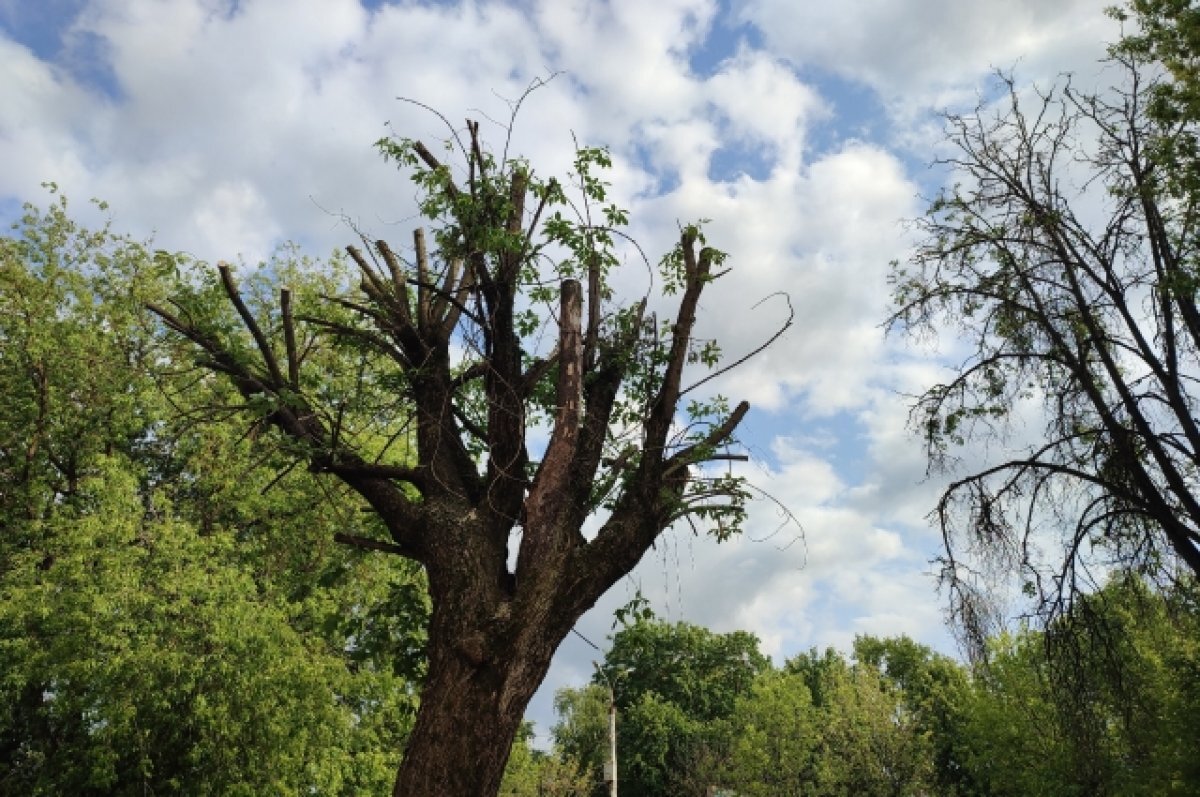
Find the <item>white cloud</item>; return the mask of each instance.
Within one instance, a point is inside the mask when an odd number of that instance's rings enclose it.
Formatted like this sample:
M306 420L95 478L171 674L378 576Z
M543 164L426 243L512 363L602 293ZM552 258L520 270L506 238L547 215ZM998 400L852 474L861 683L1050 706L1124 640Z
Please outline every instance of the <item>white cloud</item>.
M0 190L7 195L40 201L43 197L37 186L47 180L75 181L89 171L87 144L89 122L106 112L103 100L90 96L79 87L60 69L37 59L29 49L0 36L0 64L4 65L4 79L0 81L0 174Z
M757 407L778 410L802 395L806 412L825 413L862 405L884 343L880 325L888 306L886 275L890 259L903 253L906 244L900 219L915 213L916 186L906 178L898 160L878 148L850 141L843 148L791 169L777 168L761 181L744 176L728 183L714 183L700 167L685 173L677 190L646 203L634 217L641 238L662 230L674 231L677 221L713 218L708 230L710 243L730 253L731 273L718 281L703 299L699 335L719 339L729 363L767 341L787 318L787 301L777 294L786 294L795 312L794 325L777 344L712 386L734 399L747 398Z
M727 131L735 137L744 138L749 146L765 149L772 158L780 161L779 168L799 168L808 128L814 118L822 118L827 111L824 102L812 88L799 81L786 66L765 52L744 50L725 62L707 83L706 88L711 101L727 121Z
M1004 2L962 2L958 0L870 0L852 3L795 3L788 0L745 0L740 9L741 17L759 27L770 48L800 64L827 69L865 82L878 90L888 104L906 105L916 102L932 108L954 103L964 91L972 94L979 79L994 68L1010 68L1019 62L1039 77L1087 66L1103 53L1103 43L1113 37L1117 28L1103 15L1107 0L1011 0Z
M246 252L254 253L267 251L278 238L281 231L275 227L265 198L247 181L222 182L213 187L203 203L197 207L195 221L197 232L203 242L204 249L212 251L221 248L239 254Z
M676 120L687 115L694 102L695 82L688 70L685 54L689 45L701 39L710 25L716 6L711 0L673 0L650 4L629 0L600 3L577 0L573 2L546 2L537 4L535 15L540 31L550 43L556 69L566 70L571 78L587 88L597 101L591 104L590 127L597 130L605 140L619 140L628 134L632 122L647 120Z

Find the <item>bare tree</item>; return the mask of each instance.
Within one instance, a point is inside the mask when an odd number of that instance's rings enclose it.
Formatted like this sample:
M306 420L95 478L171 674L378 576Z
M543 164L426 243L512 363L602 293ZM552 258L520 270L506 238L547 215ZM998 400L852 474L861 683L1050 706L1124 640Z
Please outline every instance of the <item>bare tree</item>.
M982 106L972 115L949 115L947 130L956 153L945 161L956 179L917 224L923 238L910 263L893 268L896 308L891 327L916 332L952 327L973 349L947 382L930 387L915 404L913 419L923 433L933 466L953 464L955 450L991 441L1004 457L950 484L935 511L945 541L943 580L950 588L954 617L979 641L988 631L990 577L1016 573L1036 612L1050 618L1112 566L1168 577L1180 565L1200 574L1200 430L1195 419L1200 377L1200 310L1197 306L1197 221L1195 196L1169 195L1156 153L1163 140L1190 134L1186 121L1166 124L1145 112L1154 87L1134 58L1115 49L1111 66L1121 70L1121 84L1099 95L1080 92L1067 80L1052 91L1022 97L1010 77L1004 79L1008 93L995 111ZM1036 442L1017 448L1011 420L1032 408L1040 408L1046 424Z
M449 142L464 164L456 173L419 141L384 139L381 151L413 171L425 215L437 224L431 239L417 228L408 260L382 240L346 249L362 281L355 295L332 296L315 310L296 315L286 288L277 308L251 309L226 265L219 270L221 289L240 320L240 330L212 321L214 302L182 295L174 307L151 307L169 328L191 340L202 351L202 365L229 378L247 402L313 470L333 474L358 493L391 539L344 533L340 542L411 558L425 567L432 602L426 682L394 791L397 796L495 794L526 705L543 679L555 650L582 614L635 565L665 529L679 521L708 522L719 538L736 532L745 514L744 484L713 461L745 458L727 451L748 404L728 408L723 400L683 402L688 362L716 366L718 350L692 338L699 300L726 260L693 225L682 228L677 245L659 264L663 290L679 297L673 319L660 323L643 300L621 306L612 295L607 274L618 265L624 211L609 203L597 170L610 164L603 149L578 149L570 194L556 179L540 180L525 161L487 151L472 121L465 135ZM305 371L305 349L324 342L361 348L365 368L356 378L394 386L398 406L380 414L382 427L367 432L342 427L339 406L354 396L329 395L328 375ZM529 434L538 424L551 430L539 462L530 451ZM580 529L595 512L603 521L590 539ZM540 332L558 341L536 355ZM515 566L510 566L510 543L517 541Z

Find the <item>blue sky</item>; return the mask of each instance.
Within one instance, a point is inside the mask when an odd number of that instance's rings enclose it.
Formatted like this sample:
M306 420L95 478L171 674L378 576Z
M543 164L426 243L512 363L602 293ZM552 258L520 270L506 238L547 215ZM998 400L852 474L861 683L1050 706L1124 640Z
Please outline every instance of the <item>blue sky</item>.
M944 477L926 478L920 447L905 428L907 395L938 379L944 356L884 337L888 263L907 254L905 226L947 175L925 167L943 147L936 111L974 106L995 67L1015 67L1021 81L1048 81L1066 70L1090 76L1116 28L1102 13L1109 0L862 0L855 2L664 0L531 0L515 3L430 3L322 0L0 0L0 217L14 218L22 202L45 203L42 181L55 181L86 217L91 196L108 200L115 227L209 260L258 261L282 241L295 240L313 254L326 254L354 237L332 214L345 214L371 233L405 241L414 212L410 184L379 160L370 144L388 130L437 141L444 135L434 117L396 99L403 95L435 106L450 118L506 118L508 105L534 78L562 74L527 100L514 130L514 147L544 173L564 171L573 141L610 146L615 157L612 190L633 216L633 232L652 258L669 248L680 223L708 217L710 241L730 253L735 275L701 307L701 335L718 337L733 357L768 337L784 317L782 302L757 302L778 290L790 294L797 321L777 346L713 388L755 406L744 427L751 481L786 505L803 527L784 526L770 501L755 504L746 537L724 545L675 531L579 625L582 633L603 646L613 610L640 589L666 618L756 632L778 660L814 646L847 646L857 633L908 635L953 653L928 563L939 543L926 521ZM553 689L589 679L595 651L571 637L529 715L546 731ZM636 267L619 287L641 290Z

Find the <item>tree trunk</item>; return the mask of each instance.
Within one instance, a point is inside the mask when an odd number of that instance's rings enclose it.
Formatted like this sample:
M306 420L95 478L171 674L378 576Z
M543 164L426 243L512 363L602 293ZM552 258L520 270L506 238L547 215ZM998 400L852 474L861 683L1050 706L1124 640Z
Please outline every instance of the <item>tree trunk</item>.
M393 797L475 797L497 794L513 742L529 702L543 680L562 635L555 629L542 629L543 644L527 645L531 629L524 629L524 642L481 656L484 651L470 640L430 637L428 675L422 690L416 721L393 789Z

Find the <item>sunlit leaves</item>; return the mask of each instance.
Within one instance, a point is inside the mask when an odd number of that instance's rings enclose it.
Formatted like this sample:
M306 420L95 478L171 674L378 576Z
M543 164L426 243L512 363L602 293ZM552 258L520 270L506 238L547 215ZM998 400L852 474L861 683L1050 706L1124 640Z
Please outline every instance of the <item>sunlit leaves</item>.
M13 234L0 240L0 380L6 397L0 416L0 676L0 792L18 794L302 794L376 791L389 785L413 711L413 680L423 672L423 625L428 609L421 578L393 560L365 557L332 544L332 534L360 521L324 494L284 450L265 453L252 444L262 429L230 411L241 408L229 389L193 366L193 353L172 339L157 339L141 304L171 295L211 334L235 335L212 283L197 275L187 258L74 224L59 201L45 212L29 208ZM316 277L293 274L301 297L322 292ZM340 375L334 351L307 347L309 355ZM252 301L265 306L267 297L251 288ZM263 401L260 417L276 408Z

